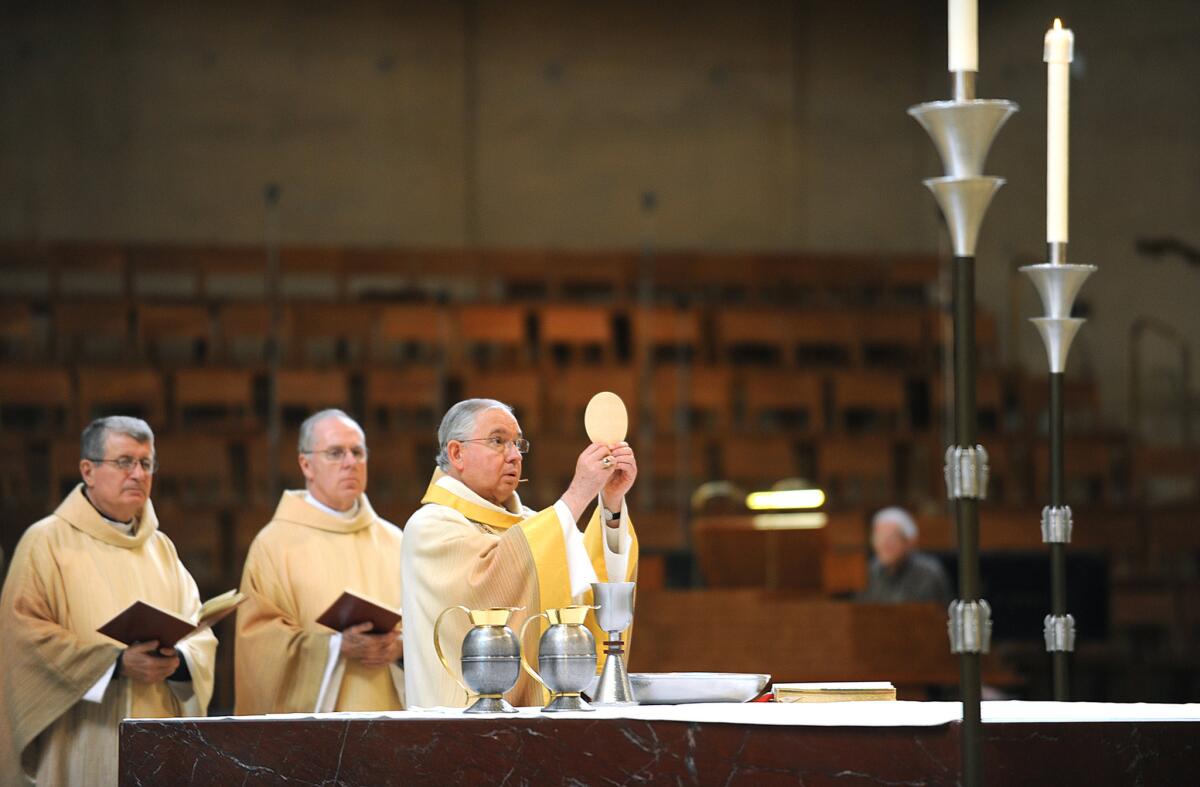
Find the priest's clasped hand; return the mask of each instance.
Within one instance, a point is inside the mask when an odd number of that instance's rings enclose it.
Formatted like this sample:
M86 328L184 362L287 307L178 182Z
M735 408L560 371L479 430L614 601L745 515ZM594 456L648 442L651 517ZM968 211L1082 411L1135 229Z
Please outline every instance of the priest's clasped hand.
M379 634L369 633L373 627L373 623L365 622L349 627L342 632L341 654L347 658L356 660L368 667L380 667L399 660L403 654L402 629L397 629Z
M132 644L124 650L121 656L121 672L135 682L150 684L163 682L179 668L180 661L176 649L166 648L159 650L157 641Z

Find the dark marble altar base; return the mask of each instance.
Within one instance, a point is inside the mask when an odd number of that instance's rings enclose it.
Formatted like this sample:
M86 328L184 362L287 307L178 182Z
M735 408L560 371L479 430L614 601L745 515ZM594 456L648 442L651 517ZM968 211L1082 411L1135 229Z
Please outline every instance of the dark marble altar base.
M795 727L607 719L590 720L539 718L470 720L454 719L141 720L123 722L120 734L121 785L326 785L501 784L622 785L626 784L815 785L954 785L958 783L959 724L930 727ZM984 761L988 785L1172 785L1194 783L1200 761L1200 724L1180 722L1114 723L1013 723L985 725Z

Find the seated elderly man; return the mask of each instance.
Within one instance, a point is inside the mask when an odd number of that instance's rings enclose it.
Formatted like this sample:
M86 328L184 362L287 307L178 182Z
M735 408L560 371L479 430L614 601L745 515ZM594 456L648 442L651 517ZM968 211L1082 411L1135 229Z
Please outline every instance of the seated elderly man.
M440 448L435 472L418 511L406 523L402 563L407 696L410 706L465 706L467 697L439 662L433 639L435 620L443 610L456 604L476 608L503 606L520 607L509 622L516 631L526 617L546 609L591 601L590 583L598 581L630 581L636 576L638 549L625 499L637 476L634 452L626 443L589 445L578 457L574 478L556 504L537 513L523 504L516 491L521 478L523 456L530 448L510 407L492 399L471 399L457 403L446 413L438 432ZM447 659L457 668L468 621L458 615L447 618L440 635ZM541 704L541 691L524 673L508 699L519 705ZM600 500L582 535L577 523L593 498Z
M368 451L363 429L343 411L332 409L313 414L300 427L298 460L307 488L284 492L271 521L258 533L249 550L241 586L248 599L238 611L236 649L236 711L241 714L329 711L384 711L404 708L404 677L399 662L404 646L398 629L373 635L371 623L358 623L336 633L316 623L316 619L348 589L398 611L401 601L400 567L401 531L375 513L366 496Z
M139 599L194 621L201 606L195 582L178 559L174 545L161 530L149 497L156 464L153 432L142 419L116 416L94 420L82 433L80 470L83 479L50 516L27 528L15 550L0 602L0 784L17 785L34 776L38 785L116 785L118 776L118 725L123 718L204 715L212 690L217 639L207 630L167 649L152 641L124 647L96 630Z
M948 579L942 566L936 559L917 550L918 529L913 517L902 508L892 507L877 512L872 521L872 546L876 556L870 566L868 586L860 597L861 601L889 603L934 601L948 603L951 596Z

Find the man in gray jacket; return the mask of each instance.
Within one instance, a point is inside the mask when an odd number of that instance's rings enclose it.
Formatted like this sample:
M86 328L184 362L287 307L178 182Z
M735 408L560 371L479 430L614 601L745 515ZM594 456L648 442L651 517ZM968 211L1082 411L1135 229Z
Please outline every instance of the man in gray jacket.
M868 586L860 597L862 601L880 603L922 602L931 601L947 604L951 597L950 586L945 571L936 559L917 550L918 528L913 518L904 508L890 507L876 513L872 521L872 546L875 556L869 571Z

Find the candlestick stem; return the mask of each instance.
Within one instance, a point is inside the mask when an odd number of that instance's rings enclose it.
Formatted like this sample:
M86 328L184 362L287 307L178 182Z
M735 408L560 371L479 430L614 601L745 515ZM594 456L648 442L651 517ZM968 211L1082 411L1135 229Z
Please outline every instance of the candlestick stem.
M1065 506L1064 493L1063 372L1049 374L1050 392L1049 412L1050 472L1050 507ZM1051 597L1051 614L1055 616L1067 616L1066 544L1061 542L1050 543L1052 588ZM1065 701L1069 698L1068 665L1068 652L1063 649L1051 652L1053 684L1053 696L1056 701Z
M951 71L952 77L952 94L956 102L972 101L976 99L976 76L977 72L964 70Z
M1052 241L1047 244L1048 248L1048 257L1051 264L1067 264L1067 241Z

